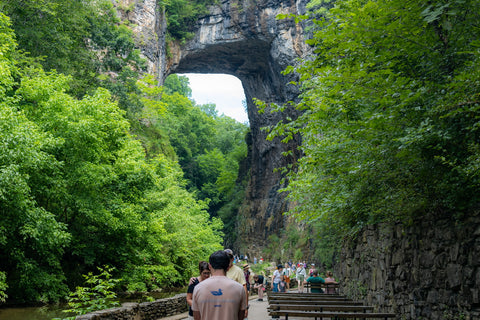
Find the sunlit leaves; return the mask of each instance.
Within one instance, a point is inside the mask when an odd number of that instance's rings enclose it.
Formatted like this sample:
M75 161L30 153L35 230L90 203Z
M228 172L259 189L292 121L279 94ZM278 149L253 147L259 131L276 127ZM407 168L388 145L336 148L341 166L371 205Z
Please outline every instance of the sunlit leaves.
M29 120L20 112L0 102L0 161L0 228L2 232L0 269L6 272L10 290L15 293L8 295L17 299L23 297L15 292L20 289L32 299L41 300L58 299L66 290L59 262L66 246L69 242L70 236L66 231L66 226L56 220L54 215L38 205L36 200L41 193L43 197L54 198L53 184L58 181L55 177L59 172L61 164L47 151L57 146L57 140L47 134L43 133L37 125Z
M208 254L220 247L222 223L210 219L205 205L185 190L183 174L176 163L162 156L146 160L144 148L129 133L130 126L122 111L107 90L101 88L79 100L67 93L71 77L33 68L17 73L22 76L14 88L14 77L7 77L16 63L8 51L14 48L14 43L8 45L0 58L6 77L1 84L3 89L0 104L0 251L0 274L6 275L6 280L0 279L1 300L5 295L5 290L12 299L28 301L55 301L66 295L67 285L76 283L80 274L107 263L117 267L118 273L127 275L123 285L134 288L146 287L150 289L182 283L194 272L194 261L207 258ZM158 88L145 86L145 98L156 96ZM162 110L152 105L156 117L162 117ZM3 28L2 39L8 39L8 28Z
M119 306L119 302L115 300L117 297L115 292L113 291L120 280L112 278L113 268L106 266L102 268L98 267L99 274L88 273L87 275L84 275L86 286L77 286L75 292L69 294L68 303L70 309L64 310L64 312L77 314L77 316L96 311L115 307ZM75 319L75 316L66 319Z

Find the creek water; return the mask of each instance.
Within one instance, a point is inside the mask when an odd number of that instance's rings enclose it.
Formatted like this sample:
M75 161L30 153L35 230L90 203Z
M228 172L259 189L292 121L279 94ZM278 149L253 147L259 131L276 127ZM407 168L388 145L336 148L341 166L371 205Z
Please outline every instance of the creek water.
M63 319L70 315L61 311L68 306L65 305L57 304L56 305L34 306L25 307L25 306L20 307L16 307L0 308L0 319L3 320L50 320L56 318Z
M0 320L43 320L62 319L72 315L63 312L63 310L68 308L68 304L50 304L52 305L34 306L20 306L0 308ZM159 299L171 297L179 293L186 292L186 288L179 288L177 289L170 289L167 291L148 293L150 294L134 297L120 298L120 303L127 302L143 302L148 301L146 297L151 297L155 299Z

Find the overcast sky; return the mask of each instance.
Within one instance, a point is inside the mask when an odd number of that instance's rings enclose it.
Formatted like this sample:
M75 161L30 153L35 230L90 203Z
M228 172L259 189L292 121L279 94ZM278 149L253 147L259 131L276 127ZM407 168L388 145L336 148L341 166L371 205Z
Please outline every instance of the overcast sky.
M248 117L242 103L245 98L244 91L240 80L234 76L223 74L180 74L188 77L192 91L192 97L197 104L215 103L218 111L219 115L224 114L242 123L248 122Z

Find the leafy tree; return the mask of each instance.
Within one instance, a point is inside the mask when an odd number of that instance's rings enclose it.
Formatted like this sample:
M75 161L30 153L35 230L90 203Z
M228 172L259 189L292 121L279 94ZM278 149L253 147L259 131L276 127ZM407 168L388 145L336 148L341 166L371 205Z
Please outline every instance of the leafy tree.
M141 102L142 108L140 112L135 115L132 124L132 130L141 142L146 152L148 158L152 158L162 153L172 160L177 160L175 152L171 144L166 130L162 128L161 119L166 117L168 105L160 100L165 88L157 86L157 82L152 75L147 75L137 82L139 93L134 95L135 99Z
M153 241L145 241L150 244L137 255L143 259L143 263L138 263L131 268L135 271L126 276L133 279L132 283L143 283L137 279L149 279L145 283L147 289L155 289L163 285L174 285L183 284L190 276L196 272L196 265L191 262L206 259L211 252L219 249L223 234L220 231L223 225L221 221L216 219L211 219L206 210L206 204L195 200L193 196L184 189L185 182L182 178L183 174L178 165L160 156L154 161L158 178L159 185L155 190L151 190L146 198L146 203L149 213L148 221L150 226L145 234L146 238Z
M106 86L115 94L125 107L129 105L126 92L135 84L138 73L144 66L138 52L135 48L131 30L120 22L111 2L103 0L97 1L41 0L24 0L20 2L12 0L0 0L0 10L12 19L12 26L17 35L19 49L29 52L31 56L38 58L46 71L55 70L62 73L73 75L71 86L71 91L78 96L94 91L98 85Z
M13 99L9 95L13 89L16 71L15 60L15 43L8 19L0 13L0 68L1 72L0 89L0 147L3 151L0 155L0 256L2 275L6 275L6 283L2 285L2 293L6 289L10 298L19 298L15 293L22 292L24 296L28 296L37 301L55 299L65 294L67 289L61 267L61 259L65 246L69 241L70 237L64 224L56 221L54 214L37 204L35 184L47 194L53 194L52 185L57 182L56 176L59 172L60 163L48 153L60 142L52 136L45 133L34 123L30 121L12 103ZM3 300L6 293L1 294Z
M200 109L210 117L214 119L217 119L218 117L218 112L216 109L216 105L212 103L207 103L209 104L203 104L199 106Z
M68 317L67 320L74 320L77 316L100 310L116 307L121 304L116 300L116 293L113 291L120 280L112 278L113 268L106 266L103 268L98 268L99 273L101 274L95 275L91 272L84 276L87 287L77 287L75 291L69 295L68 304L70 308L63 312L76 314L76 316Z
M316 13L314 37L307 42L314 48L315 57L285 71L299 73L302 102L293 105L304 113L296 120L286 123L279 123L270 131L270 137L282 135L287 142L293 134L301 134L303 143L301 148L305 155L297 164L296 170L290 172L289 197L299 205L291 212L296 218L336 225L334 231L343 234L357 230L367 223L399 219L405 222L432 211L458 215L466 214L478 206L479 171L478 166L479 153L478 108L479 50L477 21L479 5L478 1L384 1L350 0L336 2L330 10ZM263 105L279 111L284 107Z
M189 86L189 81L188 77L184 76L179 76L175 74L171 74L165 79L164 86L166 93L171 95L176 92L183 96L188 97L186 98L191 98L192 94L192 90Z
M170 138L170 142L175 150L186 178L189 182L187 188L193 192L197 192L199 199L208 201L210 214L215 217L220 207L228 201L229 194L233 191L239 172L239 163L245 159L247 151L245 137L247 127L226 116L217 117L215 112L206 113L200 108L184 97L175 93L171 95L164 94L162 100L168 107L167 116L161 120L161 126Z
M177 40L184 41L190 39L192 36L192 30L197 19L202 15L208 13L208 5L215 3L215 1L209 0L198 0L194 1L180 0L172 0L164 2L167 18L167 29L170 36Z
M168 164L168 160L145 162L143 151L135 141L127 135L128 124L115 104L110 101L110 95L102 89L94 96L85 98L81 101L77 101L61 94L46 97L43 110L37 114L38 108L24 107L41 122L45 120L46 129L55 128L55 133L67 141L56 156L63 161L68 180L66 186L69 197L65 199L68 210L63 210L61 217L70 227L75 240L71 249L69 261L91 266L106 264L117 266L127 266L119 271L142 268L147 261L139 260L138 247L153 246L148 264L155 263L155 285L176 284L186 279L189 262L201 253L203 259L210 242L214 244L220 241L219 233L203 238L199 233L208 235L211 228L217 228L218 224L210 226L207 212L202 213L203 206L195 205L195 200L181 188L183 183L179 179L180 175L171 168L159 170ZM185 236L176 238L177 229L182 226L187 226L190 231L184 233L206 241L201 249L184 254L180 246L190 246L193 239L183 242ZM26 95L23 85L34 91L48 88L47 84L30 83L24 80L19 91ZM167 199L163 205L155 204L156 209L150 212L149 205L152 193L156 199ZM57 91L65 87L65 83L58 83ZM171 223L170 217L174 217L178 221ZM145 238L149 233L153 233L154 237ZM164 226L159 229L151 226L153 225ZM170 190L174 191L166 197ZM180 210L181 205L187 207ZM192 214L192 220L187 219ZM63 101L58 105L57 100ZM83 226L87 226L88 233Z
M246 145L245 140L246 126L226 116L219 116L214 104L196 106L193 101L187 98L192 91L188 86L188 78L183 76L170 75L162 88L158 87L152 77L145 77L137 84L141 92L140 98L143 108L139 116L141 120L135 124L135 130L146 149L149 157L155 157L160 150L172 159L178 159L187 180L187 187L190 191L195 192L199 199L204 200L209 203L209 211L212 216L216 216L219 208L227 202L237 180L240 162L246 158ZM171 147L175 152L168 151ZM156 140L152 141L153 136Z

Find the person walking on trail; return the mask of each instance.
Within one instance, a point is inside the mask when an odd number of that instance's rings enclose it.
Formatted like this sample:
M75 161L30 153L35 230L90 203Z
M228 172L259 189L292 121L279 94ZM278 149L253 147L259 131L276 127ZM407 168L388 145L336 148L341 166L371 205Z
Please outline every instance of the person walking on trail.
M220 250L213 253L209 258L209 265L211 273L211 277L199 283L195 288L193 294L192 306L193 314L195 320L241 320L245 318L245 313L247 308L248 302L244 289L242 285L226 276L227 271L230 265L230 258L224 250Z
M290 288L291 273L292 273L289 265L287 263L285 267L283 270L283 279L285 283L287 292Z
M247 288L245 276L243 270L239 267L233 264L234 258L234 254L232 250L230 249L226 249L224 250L230 259L229 269L228 270L226 276L231 279L234 280L242 285L243 285L246 294L247 300L248 302L248 290ZM245 319L248 315L248 310L246 310L245 313Z
M275 270L272 276L272 291L275 292L279 292L279 284L281 283L282 279L282 277L283 265L279 264L277 267L277 270Z
M296 278L298 285L298 291L299 293L303 293L304 289L304 281L306 277L306 271L304 267L304 264L300 263L299 263L296 270Z
M188 287L186 299L189 306L189 313L188 318L189 320L193 320L193 312L191 308L192 304L193 294L194 289L198 284L204 280L208 279L210 276L210 271L209 267L208 262L204 261L200 261L199 264L199 271L200 275L197 277L192 278L192 280Z
M325 284L326 283L337 284L337 282L329 280L327 281L322 278L318 276L318 272L315 268L312 272L312 276L308 278L305 282L312 283L321 283ZM320 288L313 288L312 286L311 291L311 293L323 293L323 290Z
M251 275L250 268L248 264L245 264L243 267L243 271L246 283L247 291L249 293L250 293L251 285Z

